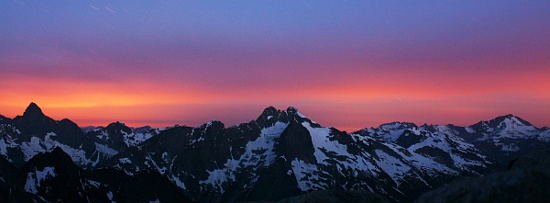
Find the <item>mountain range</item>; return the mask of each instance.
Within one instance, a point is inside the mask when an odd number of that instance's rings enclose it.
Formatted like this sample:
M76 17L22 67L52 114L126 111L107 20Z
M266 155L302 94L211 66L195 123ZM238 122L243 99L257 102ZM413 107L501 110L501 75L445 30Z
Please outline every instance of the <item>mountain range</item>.
M22 115L11 119L0 115L0 154L4 156L0 161L0 193L2 202L67 202L142 202L146 201L171 202L190 202L285 201L294 200L301 195L332 191L329 196L342 192L387 202L410 202L426 192L439 187L459 177L485 175L508 168L514 159L550 148L550 129L536 127L515 115L506 115L464 127L452 125L419 125L403 122L394 122L349 133L333 128L324 127L304 115L292 106L283 111L269 106L256 119L249 122L227 127L221 121L212 121L197 127L175 126L160 129L151 127L131 128L120 122L114 122L105 127L91 127L81 128L69 119L55 120L45 115L35 103L31 103Z

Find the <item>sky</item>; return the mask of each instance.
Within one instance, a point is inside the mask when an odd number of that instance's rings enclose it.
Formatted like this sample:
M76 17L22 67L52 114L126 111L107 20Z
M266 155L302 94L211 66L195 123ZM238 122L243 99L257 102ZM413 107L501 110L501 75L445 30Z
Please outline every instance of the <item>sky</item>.
M505 0L467 1L259 1L165 1L141 0L131 1L109 0L8 0L0 2L0 114L12 118L23 113L29 102L36 102L47 115L55 119L69 118L82 126L105 126L114 121L120 121L135 127L146 125L157 127L180 125L196 126L211 120L220 120L228 126L255 120L268 105L284 110L290 105L321 125L351 131L395 121L435 124L469 125L503 115L513 114L531 122L537 127L550 126L550 1L509 1Z

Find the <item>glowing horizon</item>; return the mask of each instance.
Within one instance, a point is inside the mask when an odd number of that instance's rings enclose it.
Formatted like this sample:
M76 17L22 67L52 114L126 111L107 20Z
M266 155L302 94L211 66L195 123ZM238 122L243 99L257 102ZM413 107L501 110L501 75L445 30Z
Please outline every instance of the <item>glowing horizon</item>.
M255 115L247 120L243 118L241 122L233 123L228 123L223 120L230 120L230 117L225 117L221 119L211 118L207 116L215 116L217 112L223 112L219 115L229 114L222 109L217 109L207 112L193 112L190 114L202 119L198 122L189 120L184 118L171 117L167 118L160 115L175 109L186 108L179 105L162 106L165 108L154 108L155 110L162 109L162 112L151 112L147 111L139 112L135 112L131 115L152 116L142 120L124 116L119 116L120 119L110 120L113 116L126 115L128 112L143 108L144 106L137 107L133 106L124 107L118 106L88 107L68 107L55 107L45 108L38 103L45 115L55 120L70 119L81 127L95 126L94 127L102 126L104 127L113 122L121 122L130 127L138 127L149 126L157 128L170 127L177 125L184 126L199 126L213 120L218 120L224 123L228 127L242 123L245 123L256 119L266 107L261 109L255 107L251 108L241 107L240 110L245 110L252 109L256 110ZM464 127L472 125L480 121L486 121L508 114L496 115L489 115L477 112L483 118L473 121L456 119L459 123L451 123L439 122L443 119L440 117L435 117L436 122L414 122L410 120L393 120L381 121L377 119L365 119L372 125L368 126L351 126L350 123L345 123L334 121L353 113L354 112L338 112L339 108L334 109L329 109L329 117L319 119L323 122L319 123L326 127L335 127L340 130L344 130L350 132L366 128L375 127L396 121L401 122L411 122L420 125L427 124L442 125L451 124ZM88 117L99 109L108 110L111 114L99 115L104 117ZM0 114L12 119L16 116L22 116L26 106L20 108L21 112L14 114L15 116L7 116L4 114ZM514 115L527 120L537 127L548 127L538 125L520 115ZM319 120L307 113L304 114L309 118L317 122ZM74 119L62 115L71 114L80 118ZM450 111L447 116L459 115L459 113ZM415 120L430 120L425 117L419 116ZM250 115L250 111L240 114L239 117ZM331 125L327 126L324 123L332 123L339 124L339 127ZM283 108L276 106L274 107L280 110L286 110L288 107ZM326 114L313 113L314 116L321 116ZM225 111L229 111L239 110L239 108L235 109L225 109ZM299 107L294 106L301 112L304 113ZM159 117L164 119L154 120Z
M219 120L230 126L255 119L268 106L284 109L293 105L306 115L324 126L350 131L394 121L435 124L469 125L503 115L512 114L523 118L539 127L550 126L550 43L550 2L498 1L470 2L414 2L406 3L361 1L329 2L306 1L302 2L182 2L68 1L26 1L0 1L0 114L11 118L21 114L30 102L36 102L47 115L55 119L69 118L81 126L106 125L117 120L134 127L145 125L164 127L176 124L194 126L213 120Z

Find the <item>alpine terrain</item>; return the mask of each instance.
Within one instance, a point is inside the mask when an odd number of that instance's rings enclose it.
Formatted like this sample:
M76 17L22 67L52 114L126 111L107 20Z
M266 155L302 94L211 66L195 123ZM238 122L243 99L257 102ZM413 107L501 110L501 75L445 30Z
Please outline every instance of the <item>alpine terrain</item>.
M292 107L282 111L269 106L256 119L249 122L227 127L221 121L212 121L197 127L175 126L160 129L148 127L131 128L120 122L114 122L105 127L80 127L69 119L55 120L45 115L36 104L31 103L22 115L11 119L0 115L0 180L0 202L142 202L217 202L262 201L298 202L311 201L341 201L412 202L422 194L464 176L483 176L510 168L519 168L514 163L520 157L528 157L550 147L550 129L536 127L515 115L506 115L464 127L451 125L419 125L403 122L393 122L374 128L366 128L350 133L322 126ZM416 201L426 202L439 193L432 191ZM534 172L547 179L550 174ZM530 159L520 158L521 164ZM448 192L452 190L439 189Z

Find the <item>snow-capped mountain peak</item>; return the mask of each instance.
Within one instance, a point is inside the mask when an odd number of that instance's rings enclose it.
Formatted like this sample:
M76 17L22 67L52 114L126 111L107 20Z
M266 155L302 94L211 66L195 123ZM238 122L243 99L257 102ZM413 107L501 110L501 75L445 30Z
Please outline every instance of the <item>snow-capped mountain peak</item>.
M528 139L533 138L541 131L530 123L516 116L509 114L510 115L501 116L491 120L487 121L482 121L469 127L472 129L483 134L484 137L479 140L485 140L494 137L501 137L515 139Z

